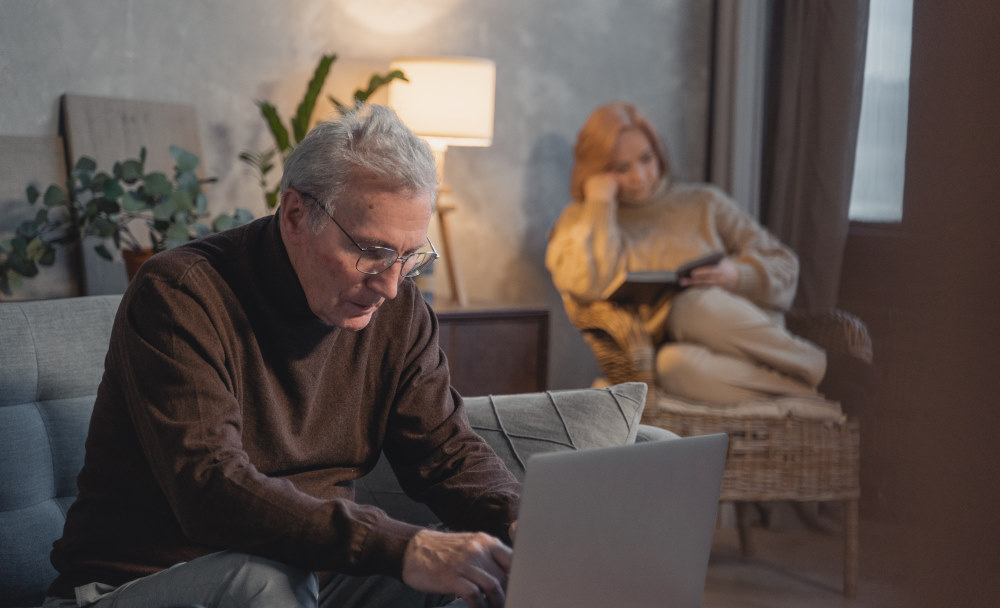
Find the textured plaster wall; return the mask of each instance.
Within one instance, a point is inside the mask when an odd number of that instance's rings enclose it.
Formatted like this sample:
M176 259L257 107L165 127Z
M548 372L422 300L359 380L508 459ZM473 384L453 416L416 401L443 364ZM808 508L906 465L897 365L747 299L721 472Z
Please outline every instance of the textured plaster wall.
M566 319L543 262L547 231L566 202L572 143L585 117L599 104L616 99L630 100L643 107L666 138L676 171L689 180L703 178L707 136L711 2L707 0L507 0L287 0L280 2L257 0L90 0L0 0L0 133L10 135L58 135L59 99L63 92L187 103L197 107L206 173L220 179L210 192L213 209L247 206L258 216L266 212L251 170L236 159L241 150L267 148L270 137L253 101L268 98L285 117L293 112L321 53L336 52L340 58L331 72L327 93L345 97L396 56L457 55L487 57L497 63L495 137L491 148L450 149L445 174L459 208L452 216L461 275L472 300L494 303L544 305L552 310L550 385L555 388L587 385L599 372L591 354Z

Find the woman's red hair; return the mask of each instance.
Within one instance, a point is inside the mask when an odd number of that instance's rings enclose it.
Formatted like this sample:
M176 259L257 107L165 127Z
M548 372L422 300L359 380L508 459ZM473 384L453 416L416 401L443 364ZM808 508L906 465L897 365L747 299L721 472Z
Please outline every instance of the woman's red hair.
M583 183L591 176L608 170L615 145L620 134L629 129L639 129L646 135L658 159L661 175L669 175L670 169L667 155L657 133L647 118L632 104L624 102L613 102L601 106L594 110L580 130L574 150L574 164L571 175L570 192L574 200L583 200Z

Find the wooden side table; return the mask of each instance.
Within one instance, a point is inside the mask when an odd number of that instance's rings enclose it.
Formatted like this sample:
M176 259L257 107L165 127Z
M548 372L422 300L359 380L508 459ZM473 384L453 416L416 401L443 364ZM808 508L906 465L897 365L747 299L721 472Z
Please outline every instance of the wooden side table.
M439 322L439 342L448 360L452 376L452 385L464 396L534 392L547 388L549 334L549 311L544 308L529 307L473 305L459 308L447 305L434 306Z

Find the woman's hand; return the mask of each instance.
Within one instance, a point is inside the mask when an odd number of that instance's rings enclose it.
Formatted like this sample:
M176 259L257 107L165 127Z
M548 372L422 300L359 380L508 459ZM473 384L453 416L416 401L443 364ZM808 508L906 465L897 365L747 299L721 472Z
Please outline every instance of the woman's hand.
M592 175L585 180L583 186L584 199L587 201L600 201L611 202L615 201L618 194L618 182L613 174L605 172Z
M721 287L731 292L737 287L739 280L739 270L736 264L728 258L724 258L716 264L697 268L692 271L690 277L681 279L679 283L683 287L696 286L704 287L715 286Z

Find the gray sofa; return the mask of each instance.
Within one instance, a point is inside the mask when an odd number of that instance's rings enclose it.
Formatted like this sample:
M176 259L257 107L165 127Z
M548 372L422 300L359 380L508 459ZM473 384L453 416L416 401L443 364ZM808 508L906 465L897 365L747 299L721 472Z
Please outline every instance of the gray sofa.
M76 476L82 465L85 439L111 329L121 296L93 296L28 302L0 302L0 607L38 606L55 572L48 559L52 544L61 534L65 515L76 494ZM562 449L578 449L673 437L672 433L639 424L646 393L646 384L632 383L601 389L583 389L530 394L466 398L469 420L519 478L523 478L525 463L532 453ZM408 499L400 489L385 461L357 484L357 500L380 506L396 518L422 524L436 523L436 517L425 507Z

